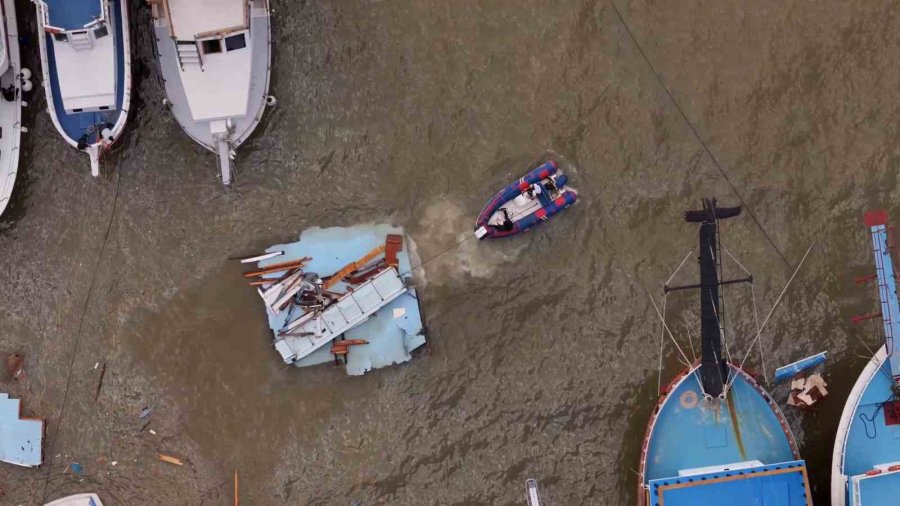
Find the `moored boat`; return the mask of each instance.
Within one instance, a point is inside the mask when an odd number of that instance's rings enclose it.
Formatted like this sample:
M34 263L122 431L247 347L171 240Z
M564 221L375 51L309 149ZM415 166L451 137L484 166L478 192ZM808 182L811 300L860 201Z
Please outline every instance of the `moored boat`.
M551 160L530 171L521 178L505 187L491 198L476 219L475 234L478 239L507 237L526 231L547 220L575 203L577 199L577 192L567 185L567 176L559 171L557 163Z
M152 7L155 36L160 72L165 83L167 102L174 116L187 134L198 143L216 154L223 184L230 184L232 177L231 161L238 146L248 138L261 119L266 104L273 100L268 94L271 52L271 38L268 0L148 0Z
M131 72L127 0L35 0L36 7L43 78L49 113L55 126L68 144L89 155L92 174L98 176L101 157L121 135L125 128L130 104Z
M831 505L836 506L882 506L898 504L900 493L900 372L900 351L895 346L894 336L900 331L900 309L896 288L896 272L893 266L890 250L886 211L871 211L866 213L864 221L870 232L873 246L876 274L872 277L878 287L881 312L855 319L881 318L884 325L884 342L874 354L858 378L846 402L839 424L833 451L831 491Z
M1 0L0 7L2 11L2 21L0 25L0 87L2 91L0 98L0 216L8 206L18 171L21 131L22 133L21 118L22 96L24 92L31 91L30 70L21 68L18 37L17 20L14 0Z
M789 427L776 403L754 377L740 365L726 359L727 348L723 348L723 327L718 318L722 311L720 285L752 281L752 277L734 280L721 280L720 246L717 241L719 221L740 214L741 208L718 207L714 200L704 200L704 209L685 213L686 221L700 224L700 282L695 285L665 288L667 292L684 289L699 289L701 321L701 358L687 365L660 393L660 397L648 423L640 460L637 505L642 506L674 506L703 504L754 505L812 505L806 468Z

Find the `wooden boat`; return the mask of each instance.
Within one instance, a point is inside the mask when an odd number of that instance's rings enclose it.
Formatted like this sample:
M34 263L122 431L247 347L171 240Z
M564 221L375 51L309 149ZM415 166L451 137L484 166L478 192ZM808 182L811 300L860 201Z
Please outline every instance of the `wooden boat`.
M560 171L555 161L549 161L532 170L515 182L511 183L494 195L480 213L475 226L475 234L479 239L508 237L531 229L540 223L549 219L575 203L577 199L577 191L567 186L567 177Z
M795 506L812 504L806 467L790 429L777 404L751 374L738 364L727 360L722 343L720 285L751 281L752 277L736 280L720 280L720 247L717 243L719 221L739 214L742 209L717 207L714 200L705 200L703 210L686 212L686 221L700 223L700 284L679 287L665 286L666 291L699 288L701 320L701 357L683 370L663 389L648 424L640 458L637 502L639 506L683 506L703 504Z
M840 421L833 450L831 500L832 506L884 506L897 504L900 496L900 394L900 350L895 345L895 336L900 330L900 306L897 295L896 274L892 261L888 236L887 214L884 210L865 213L865 224L869 228L873 244L876 273L872 278L878 283L881 313L854 318L854 322L881 317L884 325L884 344L878 349L860 374L846 402Z

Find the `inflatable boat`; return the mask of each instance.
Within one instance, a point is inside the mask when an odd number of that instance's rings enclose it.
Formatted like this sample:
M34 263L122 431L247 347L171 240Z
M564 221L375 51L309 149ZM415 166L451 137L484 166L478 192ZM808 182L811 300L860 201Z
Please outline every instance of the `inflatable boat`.
M518 180L508 185L494 196L483 209L476 222L475 234L478 239L508 237L528 230L574 204L577 198L577 191L566 186L567 178L559 169L555 161L549 161L534 169Z

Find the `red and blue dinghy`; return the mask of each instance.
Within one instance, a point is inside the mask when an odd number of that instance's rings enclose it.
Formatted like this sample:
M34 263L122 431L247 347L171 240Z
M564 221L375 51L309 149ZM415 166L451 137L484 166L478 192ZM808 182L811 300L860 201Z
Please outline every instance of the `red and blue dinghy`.
M577 201L577 192L566 185L568 177L562 173L555 161L548 161L534 169L518 180L506 186L491 199L481 212L476 222L475 234L478 239L508 237L528 230L557 214Z

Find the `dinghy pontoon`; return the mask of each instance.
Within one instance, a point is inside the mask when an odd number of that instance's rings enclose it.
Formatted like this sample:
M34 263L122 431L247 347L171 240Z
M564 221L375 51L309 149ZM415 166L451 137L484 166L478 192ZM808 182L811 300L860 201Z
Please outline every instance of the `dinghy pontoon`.
M176 119L188 135L217 156L223 184L231 184L231 162L236 148L248 138L260 120L267 102L270 70L271 39L268 0L148 0L152 7L159 67L165 86L168 104Z
M577 199L577 192L566 185L567 177L559 171L556 162L548 161L529 172L519 180L508 185L491 199L481 212L476 222L475 234L478 239L508 237L528 230L572 205Z
M49 113L58 131L71 146L87 153L90 158L92 174L98 176L100 157L119 138L125 127L130 101L131 82L129 32L126 0L34 0L36 5L43 78Z

